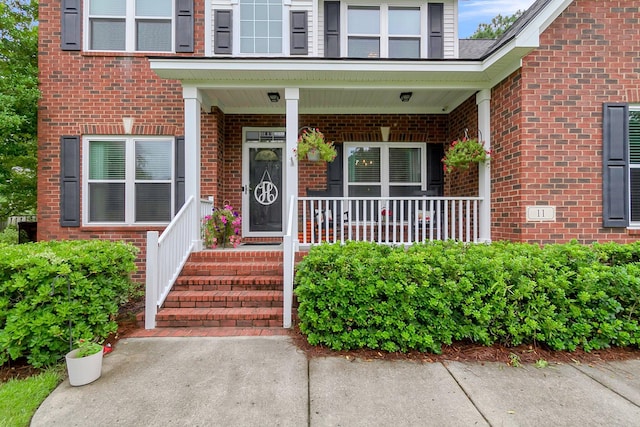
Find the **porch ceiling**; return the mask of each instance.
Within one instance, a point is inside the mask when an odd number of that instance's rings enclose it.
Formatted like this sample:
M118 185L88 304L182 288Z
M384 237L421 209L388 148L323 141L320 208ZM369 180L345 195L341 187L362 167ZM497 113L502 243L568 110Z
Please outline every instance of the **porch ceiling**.
M299 112L303 114L337 113L342 114L373 113L382 114L447 114L479 90L490 88L498 81L518 67L522 52L513 49L496 59L481 61L447 60L436 61L414 60L358 60L348 59L336 60L312 58L150 58L151 67L160 77L182 81L183 87L198 88L206 107L216 106L228 114L241 113L250 114L276 114L285 112L284 88L300 88ZM269 102L267 92L280 92L280 102ZM402 102L399 97L401 92L413 92L409 102Z

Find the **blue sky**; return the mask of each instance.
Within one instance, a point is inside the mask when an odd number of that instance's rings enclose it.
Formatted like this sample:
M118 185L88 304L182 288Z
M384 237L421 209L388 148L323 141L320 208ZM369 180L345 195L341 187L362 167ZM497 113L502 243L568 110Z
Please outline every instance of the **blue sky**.
M480 23L489 23L493 17L499 14L506 16L512 15L518 10L526 10L536 0L459 0L459 38L467 38L474 33Z

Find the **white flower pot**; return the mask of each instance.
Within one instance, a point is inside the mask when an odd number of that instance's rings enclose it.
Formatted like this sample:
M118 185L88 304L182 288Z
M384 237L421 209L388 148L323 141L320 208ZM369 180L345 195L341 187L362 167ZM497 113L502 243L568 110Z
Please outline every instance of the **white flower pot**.
M80 386L91 383L96 380L101 376L101 372L103 355L103 350L89 356L78 358L76 355L79 349L75 349L65 355L70 385L73 386Z
M316 162L320 160L320 152L317 150L312 150L307 153L307 158L309 161Z

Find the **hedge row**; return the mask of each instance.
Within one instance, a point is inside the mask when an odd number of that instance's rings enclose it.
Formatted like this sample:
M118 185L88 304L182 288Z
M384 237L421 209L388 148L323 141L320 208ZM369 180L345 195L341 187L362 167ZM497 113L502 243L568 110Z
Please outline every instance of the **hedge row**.
M17 245L0 245L0 348L0 365L25 356L30 364L37 367L53 364L69 351L70 321L72 339L102 339L118 329L115 319L120 306L128 301L138 288L130 279L130 275L135 269L136 248L128 244L95 240L67 242L45 242Z
M405 249L368 243L349 243L343 246L325 244L313 248L297 267L295 292L299 302L298 314L301 330L312 345L325 345L335 350L365 348L404 352L415 350L439 353L443 344L466 340L485 345L499 343L509 346L541 342L556 350L574 350L580 346L587 351L614 346L637 346L640 342L640 242L626 245L612 244L581 245L576 243L544 246L502 242L490 244L465 245L453 242L433 242Z

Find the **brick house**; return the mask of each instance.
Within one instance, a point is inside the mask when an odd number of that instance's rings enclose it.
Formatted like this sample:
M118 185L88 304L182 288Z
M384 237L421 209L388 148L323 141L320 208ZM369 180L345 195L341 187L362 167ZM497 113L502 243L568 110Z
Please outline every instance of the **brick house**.
M200 249L200 200L212 200L216 207L228 202L243 213L243 241L285 241L285 260L300 247L325 240L361 239L395 243L452 238L468 241L512 240L544 243L553 242L633 241L640 233L640 8L635 0L538 0L498 41L458 40L458 0L363 1L259 0L40 0L40 77L38 201L38 239L101 239L128 240L141 248L139 278L145 277L148 246L159 257L153 231L162 232L172 221L187 254ZM491 160L464 172L444 173L440 162L447 144L466 134L479 137L492 152ZM320 129L338 150L338 158L329 164L295 157L297 136L307 127ZM154 273L146 282L166 281Z

